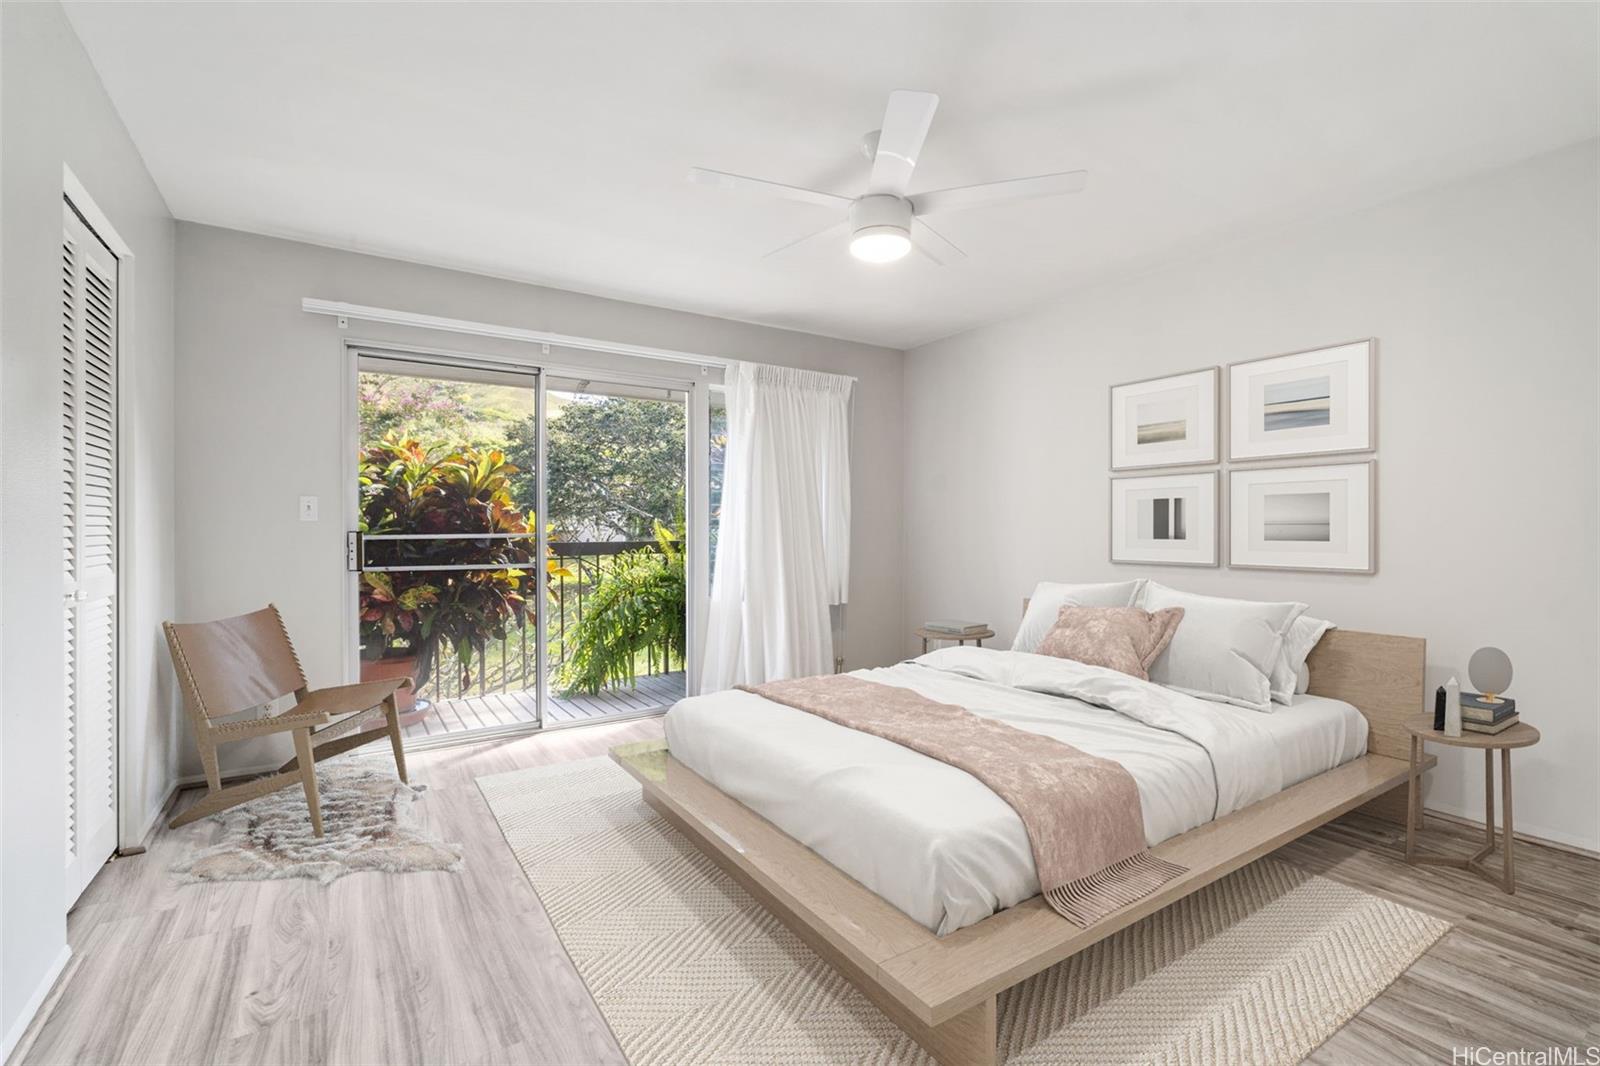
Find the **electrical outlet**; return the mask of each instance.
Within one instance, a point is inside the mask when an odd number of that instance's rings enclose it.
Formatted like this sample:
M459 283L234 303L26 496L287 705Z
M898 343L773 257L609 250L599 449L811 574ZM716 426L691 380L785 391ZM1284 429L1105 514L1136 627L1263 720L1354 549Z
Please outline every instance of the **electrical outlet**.
M300 496L299 501L299 517L301 522L314 522L318 520L318 496Z

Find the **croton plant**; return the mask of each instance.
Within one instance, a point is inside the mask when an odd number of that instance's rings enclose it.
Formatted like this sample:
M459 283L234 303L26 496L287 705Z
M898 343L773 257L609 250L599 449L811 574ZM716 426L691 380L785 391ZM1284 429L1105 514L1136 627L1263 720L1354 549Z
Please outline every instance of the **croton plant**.
M360 606L362 655L369 658L417 656L417 676L427 677L440 644L452 648L468 685L473 657L488 641L505 639L509 627L529 621L537 583L531 571L535 549L530 527L510 494L511 476L519 470L497 449L428 444L392 433L360 452L360 530L366 534L450 534L449 539L385 540L367 542L367 563L383 566L471 565L482 569L369 571L362 574ZM553 574L564 572L549 558L545 568Z

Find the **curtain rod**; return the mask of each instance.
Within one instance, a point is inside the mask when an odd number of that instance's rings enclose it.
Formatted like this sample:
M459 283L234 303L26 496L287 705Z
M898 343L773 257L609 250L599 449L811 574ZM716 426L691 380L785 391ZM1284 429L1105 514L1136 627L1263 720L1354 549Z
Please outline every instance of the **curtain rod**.
M384 323L574 349L618 354L707 367L729 367L737 361L723 357L602 340L454 318L305 297L302 301L303 312L333 316L339 319L342 327L346 319Z

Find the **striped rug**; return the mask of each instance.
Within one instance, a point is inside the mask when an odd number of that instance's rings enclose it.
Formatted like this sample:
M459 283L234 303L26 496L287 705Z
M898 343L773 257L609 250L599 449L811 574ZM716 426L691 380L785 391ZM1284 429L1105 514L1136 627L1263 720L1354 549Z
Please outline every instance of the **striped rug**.
M931 1059L850 985L648 806L629 775L603 758L479 778L479 786L582 977L633 1066L699 1063L754 1064L931 1064ZM1394 980L1449 928L1441 920L1269 859L1256 862L1004 993L998 1003L1001 1060L1013 1066L1146 1064L1296 1064Z

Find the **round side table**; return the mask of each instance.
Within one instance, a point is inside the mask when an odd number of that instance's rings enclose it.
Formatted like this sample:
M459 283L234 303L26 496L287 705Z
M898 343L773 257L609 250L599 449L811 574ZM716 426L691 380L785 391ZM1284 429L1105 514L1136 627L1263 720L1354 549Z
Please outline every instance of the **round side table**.
M1421 715L1406 721L1405 727L1410 736L1410 759L1406 848L1405 856L1408 863L1451 866L1472 871L1493 883L1498 880L1503 891L1510 894L1515 892L1513 809L1511 749L1531 746L1540 740L1537 728L1521 722L1497 734L1484 734L1464 730L1460 737L1452 737L1433 729L1432 715ZM1425 743L1484 750L1485 759L1485 844L1469 858L1416 855L1415 839L1422 820L1421 797L1421 767ZM1497 749L1501 754L1502 825L1501 830L1502 871L1499 878L1481 863L1496 847L1494 784L1494 753Z
M928 650L928 645L930 640L956 643L963 646L970 640L975 642L976 646L981 647L984 640L993 638L995 634L992 629L987 629L974 633L956 634L933 631L918 627L914 633L922 639L922 650L925 654Z

